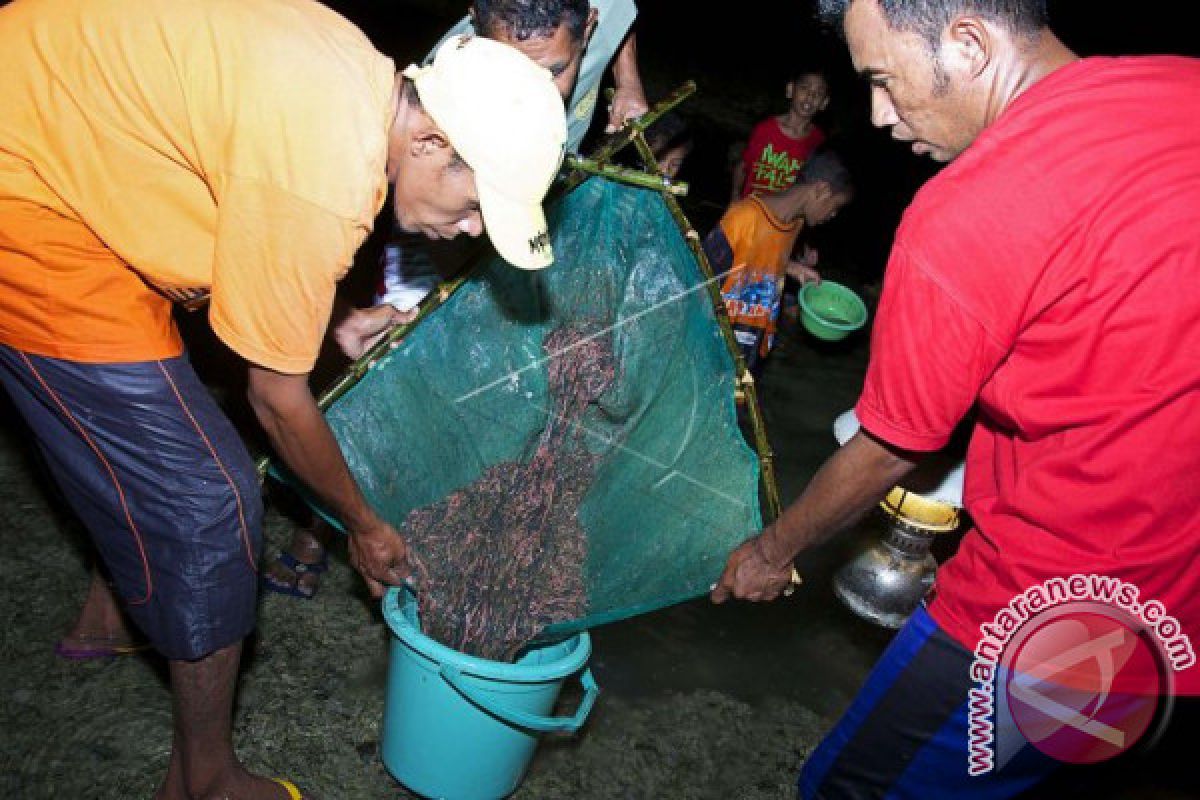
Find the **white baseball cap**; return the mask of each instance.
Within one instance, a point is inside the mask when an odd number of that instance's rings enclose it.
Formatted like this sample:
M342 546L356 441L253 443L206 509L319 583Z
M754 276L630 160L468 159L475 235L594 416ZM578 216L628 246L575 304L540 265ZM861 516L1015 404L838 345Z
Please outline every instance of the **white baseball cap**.
M507 262L524 269L541 269L554 262L542 201L563 160L566 137L565 106L549 72L510 46L482 37L462 35L449 38L438 50L429 66L410 65L402 74L414 84L425 111L442 130L463 160L474 170L484 228L497 251Z

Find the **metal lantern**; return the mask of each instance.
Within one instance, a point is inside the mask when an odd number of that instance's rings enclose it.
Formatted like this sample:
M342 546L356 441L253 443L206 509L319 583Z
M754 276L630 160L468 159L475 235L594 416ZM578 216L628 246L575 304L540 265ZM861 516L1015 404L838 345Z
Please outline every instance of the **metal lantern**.
M959 525L964 464L946 464L944 459L937 459L917 469L911 482L922 487L922 494L900 486L894 487L880 504L885 522L885 535L836 572L834 579L834 593L856 614L876 624L893 629L899 628L916 609L932 585L938 564L930 551L935 536L955 531ZM858 431L859 423L852 410L835 420L834 431L840 445L844 444Z

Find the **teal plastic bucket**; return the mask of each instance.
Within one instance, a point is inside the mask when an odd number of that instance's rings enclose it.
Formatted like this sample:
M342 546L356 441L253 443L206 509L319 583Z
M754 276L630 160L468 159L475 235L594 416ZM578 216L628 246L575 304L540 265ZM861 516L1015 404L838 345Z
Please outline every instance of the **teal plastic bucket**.
M383 600L383 616L393 632L380 755L387 770L409 789L425 796L453 800L489 800L505 797L516 789L535 751L539 732L577 732L589 715L599 691L589 669L584 669L592 648L586 631L560 642L532 648L515 663L496 662L466 655L436 642L421 632L415 595L406 587L391 588ZM565 679L580 671L585 694L576 713L568 717L549 717Z

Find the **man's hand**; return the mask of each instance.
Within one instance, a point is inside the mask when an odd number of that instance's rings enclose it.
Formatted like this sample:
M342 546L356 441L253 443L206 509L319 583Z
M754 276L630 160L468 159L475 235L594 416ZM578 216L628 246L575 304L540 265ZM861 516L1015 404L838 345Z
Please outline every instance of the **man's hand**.
M362 575L372 596L376 598L382 597L387 586L399 585L409 577L412 571L408 556L408 548L402 536L390 524L380 521L373 526L350 532L348 539L349 559L352 566Z
M365 353L392 327L410 322L416 318L418 310L400 311L389 304L385 303L374 307L365 309L351 309L332 329L333 338L346 356L352 359L358 359Z
M609 120L604 132L613 133L620 129L626 121L640 117L648 111L649 107L640 83L617 88L608 107Z
M919 455L897 449L860 430L824 463L798 499L786 508L780 516L760 534L735 549L729 557L724 572L712 592L712 602L722 603L731 596L756 602L773 600L786 589L792 574L792 561L798 554L849 527L872 508L913 469Z
M757 602L768 602L774 600L792 584L793 568L790 558L782 567L770 562L768 530L743 543L730 554L724 572L711 594L713 603L723 603L731 597Z
M615 133L627 120L639 117L649 110L640 76L637 60L636 32L630 31L614 59L612 66L615 90L608 108L609 118L605 133Z
M336 440L309 389L307 374L284 374L251 363L248 378L248 398L271 443L282 460L345 525L349 533L350 562L362 574L373 596L381 596L385 585L402 584L411 571L406 543L395 529L381 520L370 507L349 470Z

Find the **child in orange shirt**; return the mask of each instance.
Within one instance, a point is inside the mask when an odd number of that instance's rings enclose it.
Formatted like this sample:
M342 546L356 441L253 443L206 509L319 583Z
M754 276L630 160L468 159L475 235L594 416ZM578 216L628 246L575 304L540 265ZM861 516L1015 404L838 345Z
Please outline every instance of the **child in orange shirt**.
M726 211L719 224L705 239L704 248L715 273L722 278L722 291L735 333L748 366L756 373L773 345L784 280L788 274L801 281L820 280L813 260L791 260L797 238L803 229L829 221L853 197L849 173L833 152L821 152L811 158L798 179L790 188L774 194L754 195L736 202Z

